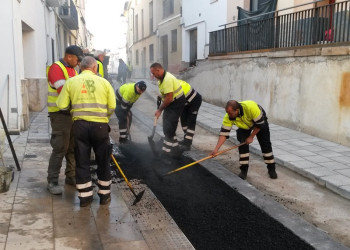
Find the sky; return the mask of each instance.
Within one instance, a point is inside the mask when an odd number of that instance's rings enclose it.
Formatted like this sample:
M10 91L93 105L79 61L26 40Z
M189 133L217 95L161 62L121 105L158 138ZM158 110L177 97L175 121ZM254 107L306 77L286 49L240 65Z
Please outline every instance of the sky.
M108 49L112 52L116 52L119 48L125 46L125 35L122 33L125 33L126 22L126 18L120 16L123 12L124 8L125 0L86 0L85 16L87 29L93 34L94 44L96 50L101 50Z

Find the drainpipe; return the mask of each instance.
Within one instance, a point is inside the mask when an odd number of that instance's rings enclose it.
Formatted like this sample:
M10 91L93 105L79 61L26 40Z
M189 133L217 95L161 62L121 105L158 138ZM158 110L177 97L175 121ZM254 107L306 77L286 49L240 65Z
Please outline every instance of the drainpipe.
M18 95L17 88L18 90L17 81L18 81L17 76L17 68L15 44L16 39L15 38L15 24L14 7L15 1L13 1L12 6L12 30L13 46L13 50L14 66L15 72L14 76L15 84L14 83L15 89L16 102L17 110L17 117L16 115L17 121L17 129L13 129L8 133L12 134L20 134L20 122L18 106ZM10 78L8 74L8 124L9 122L9 115L11 110L10 109L9 101L10 97Z

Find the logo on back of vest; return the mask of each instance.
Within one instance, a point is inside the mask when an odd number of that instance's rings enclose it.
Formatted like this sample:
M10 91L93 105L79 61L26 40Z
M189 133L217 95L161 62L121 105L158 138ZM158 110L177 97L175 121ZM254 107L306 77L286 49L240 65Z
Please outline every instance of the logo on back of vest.
M84 82L82 88L81 93L87 93L87 92Z

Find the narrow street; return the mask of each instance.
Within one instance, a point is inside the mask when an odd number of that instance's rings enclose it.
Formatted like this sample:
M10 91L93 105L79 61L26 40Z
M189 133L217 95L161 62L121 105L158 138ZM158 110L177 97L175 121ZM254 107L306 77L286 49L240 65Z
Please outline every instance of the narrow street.
M348 214L349 201L321 187L307 179L283 167L278 167L277 171L279 176L278 180L272 180L268 177L266 168L261 157L252 154L250 168L248 174L247 182L294 213L320 229L327 232L330 236L345 245L350 247L350 238L346 230L350 225L350 221ZM131 156L133 164L140 164L144 167L146 162L152 160L152 153L149 148L147 138L151 132L151 128L145 125L145 119L151 120L155 111L156 105L155 100L145 93L133 107L134 120L131 130L132 141L137 144L137 148L132 148ZM165 185L161 189L169 190L168 187L179 181L175 186L187 186L197 188L196 183L197 178L200 174L201 165L195 165L178 173L168 176L159 183L154 185ZM216 146L217 136L198 126L197 127L193 146L195 151L206 155ZM239 174L238 155L238 150L234 150L214 159L220 164L235 175ZM166 170L159 167L159 163L154 164L149 170L156 172L158 176L178 167L194 161L190 159L183 159L170 169ZM140 178L146 178L144 174L147 170L139 166L132 170L125 170L131 177ZM217 186L212 187L209 182L198 188L203 190L217 188ZM117 142L118 136L118 129L116 127L112 129L112 136ZM230 213L235 214L234 209L239 209L237 203L232 203ZM167 196L164 193L160 194L149 185L157 197L163 203L159 196ZM163 204L176 222L179 223L166 204ZM177 136L181 138L183 134L179 126ZM207 205L203 204L197 206L204 206L211 207L209 199ZM233 146L228 141L225 146ZM225 229L230 228L230 224L226 224ZM193 202L185 201L186 206ZM161 133L160 125L156 131ZM191 194L201 195L193 191L192 190ZM220 206L215 206L214 210L218 210ZM182 193L188 192L179 188ZM155 141L161 138L156 136ZM121 161L125 165L129 163ZM180 184L181 179L185 182ZM192 239L184 232L190 240ZM224 195L229 197L229 193ZM182 214L180 218L187 214ZM236 226L236 222L231 224ZM203 242L204 245L209 243ZM157 123L161 124L161 120ZM224 215L224 220L227 219ZM136 173L140 171L143 173Z

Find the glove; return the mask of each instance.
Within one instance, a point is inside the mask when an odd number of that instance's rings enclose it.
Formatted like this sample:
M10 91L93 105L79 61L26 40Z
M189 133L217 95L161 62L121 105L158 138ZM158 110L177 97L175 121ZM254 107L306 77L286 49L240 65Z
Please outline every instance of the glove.
M158 110L161 104L162 99L161 98L159 95L157 98L157 108Z

